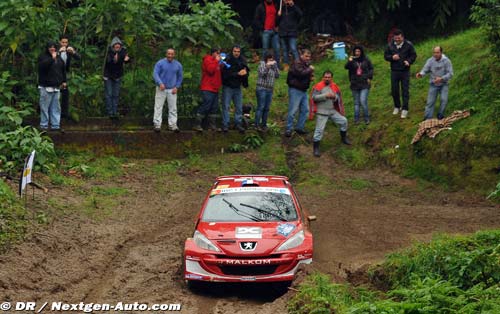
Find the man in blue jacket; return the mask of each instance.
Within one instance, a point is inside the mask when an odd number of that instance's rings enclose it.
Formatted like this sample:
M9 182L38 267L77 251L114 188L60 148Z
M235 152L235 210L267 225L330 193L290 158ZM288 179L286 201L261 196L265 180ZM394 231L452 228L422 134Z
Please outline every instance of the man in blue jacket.
M180 62L174 59L175 57L175 51L172 47L166 50L166 58L163 59L157 62L154 68L153 76L156 84L156 88L153 123L155 132L160 132L162 123L163 107L166 99L168 106L168 128L172 131L179 132L179 129L177 125L177 94L178 90L181 86L183 78L183 68Z

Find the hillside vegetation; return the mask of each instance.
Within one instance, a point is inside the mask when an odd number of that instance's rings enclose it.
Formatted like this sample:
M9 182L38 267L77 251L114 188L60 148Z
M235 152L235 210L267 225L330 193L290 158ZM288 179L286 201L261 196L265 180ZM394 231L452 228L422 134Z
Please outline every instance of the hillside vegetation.
M332 125L327 126L327 131L335 135L325 137L326 148L336 147L338 157L358 168L373 166L381 163L405 176L442 184L452 190L464 189L485 195L493 190L499 179L500 151L500 102L499 95L500 67L494 56L490 54L479 30L474 29L446 38L438 38L415 44L418 57L411 70L410 97L410 114L408 119L404 120L392 115L393 103L390 93L390 75L389 64L383 58L383 50L379 49L366 52L374 64L374 77L369 97L369 105L373 122L369 126L352 124L354 111L347 73L344 69L344 61L325 59L315 65L316 81L320 80L323 70L330 69L334 74L334 80L340 87L343 93L348 118L350 123L349 133L354 142L353 148L347 149L338 146L337 131ZM422 120L428 89L428 76L419 80L413 78L432 54L432 48L436 45L441 45L453 64L455 74L450 84L449 102L446 113L450 114L455 110L469 109L473 113L470 117L454 123L452 129L441 133L434 139L424 138L415 145L410 144ZM276 87L272 110L277 120L285 118L288 98L285 72L279 80ZM245 101L254 102L255 96L254 91L250 89L245 92ZM314 121L309 121L307 127L311 132L314 128ZM252 79L257 74L253 70Z

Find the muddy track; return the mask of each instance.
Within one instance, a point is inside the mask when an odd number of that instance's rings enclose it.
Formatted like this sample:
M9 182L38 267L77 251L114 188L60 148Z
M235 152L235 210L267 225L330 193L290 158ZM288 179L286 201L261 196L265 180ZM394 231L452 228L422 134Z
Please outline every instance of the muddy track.
M28 239L0 257L0 299L8 301L59 301L72 303L87 302L112 303L121 301L125 303L182 303L182 313L285 313L287 300L293 292L280 297L270 286L248 285L213 285L193 291L188 290L182 280L182 251L185 238L192 235L195 215L213 179L212 175L179 171L171 177L145 174L142 167L127 168L124 175L113 182L89 182L89 185L113 186L128 189L126 195L116 197L117 206L107 213L90 217L71 210L57 217L51 225L31 233ZM299 156L310 156L324 176L330 177L337 187L326 193L319 194L297 187L304 206L320 219L311 226L315 237L315 261L312 268L328 273L338 281L348 280L358 283L367 266L381 259L388 252L405 246L415 239L428 240L433 232L468 233L479 229L500 227L500 207L464 195L423 190L413 181L400 178L384 170L352 171L337 163L330 152L325 152L320 160L312 158L310 144L288 147L287 160L295 181L299 179L295 164ZM73 193L67 188L52 187L50 195L76 208L83 202L84 195ZM360 178L372 183L370 187L361 191L351 189L342 184L354 178ZM40 206L48 207L49 201L40 196ZM136 161L136 164L155 164L159 161Z

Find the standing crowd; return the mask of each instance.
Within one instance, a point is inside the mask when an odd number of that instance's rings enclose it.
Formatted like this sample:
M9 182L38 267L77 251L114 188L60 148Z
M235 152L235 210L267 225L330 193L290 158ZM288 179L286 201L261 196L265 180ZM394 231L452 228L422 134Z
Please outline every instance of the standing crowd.
M307 119L317 119L313 137L313 155L320 157L320 145L326 124L329 119L339 127L341 142L347 145L352 144L347 136L348 122L346 117L342 92L334 81L332 72L328 70L322 73L321 81L315 84L308 95L308 91L314 78L314 67L311 63L311 51L307 49L297 50L298 27L302 16L302 10L291 0L283 0L283 7L278 8L274 0L264 0L256 7L254 25L261 32L262 48L261 60L257 68L256 96L257 106L255 113L254 126L257 130L266 132L268 125L268 117L273 95L274 86L282 71L287 72L288 98L288 112L286 122L285 137L291 137L294 132L301 135L306 134L305 124ZM234 45L228 55L222 53L220 48L213 48L202 58L200 86L202 101L197 110L193 129L200 132L207 128L214 131L229 132L231 102L234 107L234 128L241 133L245 133L248 112L244 112L242 88L248 88L249 68L239 45ZM49 129L60 130L60 117L68 117L68 88L66 74L73 59L80 60L80 55L70 46L67 36L61 36L59 48L55 42L50 42L38 59L40 100L40 129ZM384 59L390 63L391 77L391 90L394 106L392 113L406 119L409 114L409 103L410 67L416 61L417 55L412 43L406 40L402 30L391 30L392 36L384 52ZM183 80L183 66L175 58L175 49L168 48L165 57L154 65L153 76L156 86L153 123L154 131L161 132L164 102L168 104L168 128L174 132L179 132L177 121L177 96ZM360 123L362 113L364 123L369 124L371 120L368 101L371 84L374 74L373 65L361 45L355 45L346 63L354 105L354 124ZM437 95L441 95L437 119L444 119L448 95L448 85L453 73L451 61L444 55L442 47L436 45L433 49L433 56L427 60L422 70L416 74L417 80L430 73L430 83L425 111L424 120L432 118ZM107 51L103 75L105 94L106 114L113 119L117 118L120 87L125 64L132 61L120 39L114 37ZM221 110L222 124L218 129L216 120L219 107L219 92L222 88Z

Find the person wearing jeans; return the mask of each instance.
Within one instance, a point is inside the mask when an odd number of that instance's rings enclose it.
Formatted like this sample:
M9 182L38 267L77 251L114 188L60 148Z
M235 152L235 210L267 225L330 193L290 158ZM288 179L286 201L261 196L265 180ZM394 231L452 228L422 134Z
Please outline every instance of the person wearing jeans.
M121 82L124 70L124 63L129 63L130 58L120 39L115 36L112 40L107 52L103 78L104 80L105 94L105 98L107 115L112 119L118 118L118 105Z
M433 56L427 60L422 70L416 74L417 79L421 78L430 72L430 85L425 109L424 120L431 119L433 118L434 108L438 93L440 95L440 108L437 117L439 119L443 119L448 100L448 92L449 86L448 84L453 75L453 68L451 62L443 53L442 47L438 46L433 48Z
M39 102L40 108L40 128L43 130L47 130L50 122L51 130L61 130L60 126L61 108L59 103L60 89L66 87L66 73L64 61L57 52L57 44L54 42L49 42L46 46L45 51L38 57L38 72L39 80L38 85L40 93L40 98Z
M178 90L181 86L183 78L183 66L175 59L175 51L172 47L166 50L166 58L163 59L157 62L154 68L153 77L157 86L156 87L153 124L155 132L160 132L162 123L163 107L166 99L168 106L168 125L169 129L175 132L179 132L179 129L177 125L177 94Z
M220 49L218 48L212 48L209 53L203 57L201 83L200 87L202 98L202 102L197 110L193 131L203 132L202 123L203 119L208 118L208 125L211 130L217 130L216 123L216 118L218 107L218 94L222 84L221 77L220 60L221 62Z
M260 62L258 69L258 74L256 87L257 107L255 118L255 126L258 130L267 131L267 120L270 107L272 100L275 79L279 77L279 71L277 63L274 59L272 54L267 53L263 61Z
M304 49L299 59L293 63L289 70L287 78L289 101L287 124L285 134L286 137L290 137L294 129L298 134L306 134L305 127L305 123L309 112L307 91L311 82L312 76L314 72L314 67L310 65L311 57L311 53L309 49ZM297 123L294 128L294 121L296 112L299 111L299 115Z
M368 97L371 81L373 77L373 66L369 58L364 53L363 47L357 44L353 49L353 55L349 57L348 61L345 66L349 73L350 86L354 101L354 122L358 124L360 116L360 107L364 108L363 109L364 120L366 124L370 124L370 119L368 107Z
M289 53L290 51L295 61L299 59L299 54L297 48L298 26L303 14L300 8L296 4L295 6L294 0L284 0L284 5L282 10L278 11L279 27L278 26L279 35L281 39L281 45L283 48L283 62L285 70L287 70L287 66L290 64L289 59Z
M228 132L230 119L229 112L231 100L233 101L235 109L234 120L235 127L240 133L244 133L245 129L242 125L242 99L243 101L242 87L248 87L248 81L249 69L243 56L241 56L241 47L237 45L232 47L232 52L228 57L222 71L222 82L223 86L222 99L222 131Z
M279 67L280 55L280 42L279 35L277 31L277 21L278 17L277 15L278 11L275 4L273 0L265 0L256 7L254 21L254 25L257 30L261 32L262 45L262 49L261 60L264 60L265 56L270 48L272 47L274 54L274 58Z

